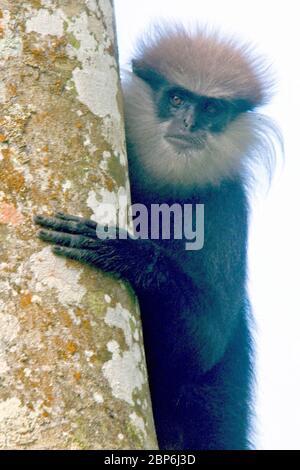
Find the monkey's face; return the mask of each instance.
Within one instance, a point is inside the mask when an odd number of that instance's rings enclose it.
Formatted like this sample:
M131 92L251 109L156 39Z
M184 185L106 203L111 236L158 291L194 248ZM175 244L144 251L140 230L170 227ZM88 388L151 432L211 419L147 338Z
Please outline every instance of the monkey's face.
M132 178L151 187L162 188L166 191L172 190L185 192L196 186L203 186L208 184L217 185L224 180L242 174L249 158L262 147L265 154L269 147L268 133L270 126L265 118L253 111L255 104L245 97L231 93L227 95L224 91L222 96L214 96L210 94L198 93L194 89L188 89L176 81L172 82L154 68L148 65L142 60L133 61L133 73L125 86L125 120L130 164L132 171ZM201 71L197 74L201 77Z
M228 124L236 118L240 113L245 112L251 109L251 105L244 100L232 100L218 99L213 97L199 96L181 87L166 84L153 91L157 108L157 113L159 118L167 123L167 129L164 137L173 147L175 152L182 153L190 151L200 152L205 149L209 135L212 135L224 132Z

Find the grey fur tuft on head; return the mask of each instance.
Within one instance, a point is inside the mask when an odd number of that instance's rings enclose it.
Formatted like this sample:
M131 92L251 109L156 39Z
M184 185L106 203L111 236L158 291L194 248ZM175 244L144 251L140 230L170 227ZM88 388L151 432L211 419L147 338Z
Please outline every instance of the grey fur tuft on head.
M275 157L274 142L281 141L280 134L271 120L253 111L242 113L228 125L223 132L209 134L205 145L202 149L177 152L164 138L167 124L158 118L151 89L144 81L133 74L129 74L124 84L126 128L128 141L133 148L136 156L131 163L137 173L141 174L153 184L171 185L184 188L208 184L219 185L223 180L245 175L255 161L260 160L271 174ZM215 98L247 100L254 108L266 103L270 96L273 83L269 66L260 58L255 57L252 48L247 45L240 45L232 38L224 38L219 32L209 32L208 28L189 30L180 25L166 26L160 24L151 29L139 42L135 59L144 66L159 73L171 83L180 86L197 94Z
M270 66L265 61L263 57L258 57L250 44L241 44L233 37L226 37L221 32L198 26L189 29L179 24L169 25L159 23L148 30L139 41L136 56L137 60L141 59L149 68L153 68L167 78L170 82L174 82L200 95L221 98L239 98L248 100L255 106L264 105L269 98L272 90L273 80Z

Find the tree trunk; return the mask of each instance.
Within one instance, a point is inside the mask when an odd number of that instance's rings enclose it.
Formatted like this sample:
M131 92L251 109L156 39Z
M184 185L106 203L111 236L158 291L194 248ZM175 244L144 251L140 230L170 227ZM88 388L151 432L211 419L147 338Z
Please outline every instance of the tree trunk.
M122 282L73 261L55 257L48 246L37 240L32 218L35 213L51 214L58 210L97 219L98 204L108 202L121 206L128 195L128 181L123 128L122 103L116 58L112 3L108 0L0 0L0 312L0 449L134 449L155 448L156 444L147 380L138 307L134 296Z

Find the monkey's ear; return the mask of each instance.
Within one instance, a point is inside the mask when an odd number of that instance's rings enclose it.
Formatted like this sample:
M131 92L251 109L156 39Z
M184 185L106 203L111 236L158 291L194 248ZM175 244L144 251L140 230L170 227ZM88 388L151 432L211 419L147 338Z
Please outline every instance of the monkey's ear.
M149 67L146 63L141 60L132 60L132 69L134 74L143 80L147 83L155 90L159 89L161 87L167 83L167 81L163 76L153 69Z

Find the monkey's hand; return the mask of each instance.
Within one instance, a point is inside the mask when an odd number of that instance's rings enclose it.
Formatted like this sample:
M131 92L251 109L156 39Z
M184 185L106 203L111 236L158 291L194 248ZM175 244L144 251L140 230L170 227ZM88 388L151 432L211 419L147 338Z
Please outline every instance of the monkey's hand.
M97 232L97 223L90 220L58 212L53 217L49 217L38 215L34 217L35 223L43 227L38 233L38 236L41 240L55 244L52 250L55 254L83 262L97 267L105 271L122 275L122 262L124 262L125 253L129 254L129 235L124 230L122 239L118 238L121 230L115 229L116 239L103 239L98 237Z
M133 239L123 231L123 237L119 237L121 230L116 229L116 238L101 239L97 235L97 222L65 214L60 212L51 217L37 215L34 219L35 223L43 227L37 234L41 240L55 244L52 250L55 254L83 262L94 266L104 271L109 272L126 279L137 289L147 290L170 289L170 282L179 277L174 273L178 269L163 250L150 240Z

